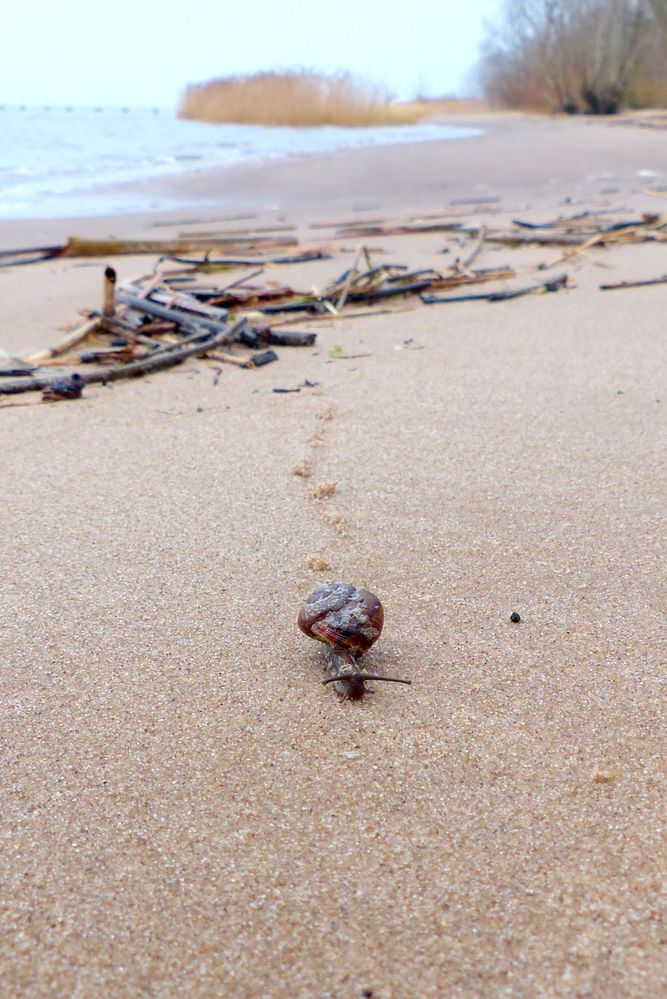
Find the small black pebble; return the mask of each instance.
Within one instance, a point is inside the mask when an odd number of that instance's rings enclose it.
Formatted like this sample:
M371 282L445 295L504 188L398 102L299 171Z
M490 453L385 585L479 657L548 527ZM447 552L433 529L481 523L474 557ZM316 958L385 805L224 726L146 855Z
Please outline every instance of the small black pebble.
M518 612L514 611L513 611L510 616L510 621L513 623L518 623L522 620Z
M363 998L364 999L372 999L373 994L373 990L371 989L363 989L361 994Z
M204 410L203 407L197 407L196 410L197 413L201 413L205 411Z

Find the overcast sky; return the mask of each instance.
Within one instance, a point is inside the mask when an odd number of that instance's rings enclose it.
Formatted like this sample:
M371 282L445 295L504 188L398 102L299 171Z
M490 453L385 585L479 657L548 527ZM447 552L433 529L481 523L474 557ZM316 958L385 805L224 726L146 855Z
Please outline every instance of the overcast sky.
M325 71L348 70L358 76L385 84L399 97L410 97L420 91L431 97L465 91L486 21L497 12L501 0L338 0L334 3L322 0L226 0L172 3L167 0L113 0L104 4L93 0L0 0L0 104L28 104L174 107L184 85L213 77L276 68L312 68Z

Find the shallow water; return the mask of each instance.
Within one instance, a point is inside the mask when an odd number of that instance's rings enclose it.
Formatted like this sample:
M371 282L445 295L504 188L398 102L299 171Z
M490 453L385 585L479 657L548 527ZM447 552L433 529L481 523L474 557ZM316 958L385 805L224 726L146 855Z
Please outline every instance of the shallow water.
M432 124L365 128L342 128L330 126L302 128L249 125L216 125L179 120L171 112L156 110L35 108L0 107L0 219L47 218L163 210L184 205L159 195L143 195L125 191L105 190L109 185L161 175L207 169L240 163L375 145L442 140L477 135L477 129Z

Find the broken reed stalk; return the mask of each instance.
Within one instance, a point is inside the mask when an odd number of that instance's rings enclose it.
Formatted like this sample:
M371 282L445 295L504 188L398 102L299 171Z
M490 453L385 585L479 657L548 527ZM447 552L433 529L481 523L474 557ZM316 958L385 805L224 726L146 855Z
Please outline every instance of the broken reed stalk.
M106 369L104 371L80 372L82 384L105 383L122 379L143 376L174 366L191 357L199 356L232 342L246 321L244 317L228 326L213 332L205 339L201 339L201 330L191 336L177 345L170 345L144 359L128 363L119 367ZM47 377L34 377L32 378L0 382L0 394L15 394L47 388L52 380ZM187 344L190 340L197 340L196 344Z
M117 276L114 267L108 266L104 270L103 304L102 313L105 318L112 318L115 314L115 297Z

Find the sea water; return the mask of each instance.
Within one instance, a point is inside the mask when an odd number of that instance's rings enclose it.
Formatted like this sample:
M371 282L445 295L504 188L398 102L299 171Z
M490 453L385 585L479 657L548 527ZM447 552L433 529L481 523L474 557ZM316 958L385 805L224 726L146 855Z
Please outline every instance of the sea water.
M477 134L476 129L430 123L407 126L349 128L328 126L295 128L229 124L209 124L178 119L173 113L161 110L0 107L0 219L55 218L166 210L188 204L157 193L148 194L113 187L128 181L141 181L155 176L203 170L241 163L370 146L460 138Z

